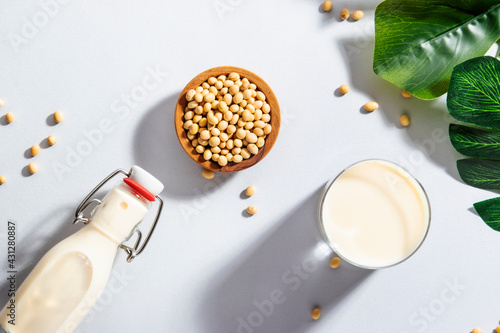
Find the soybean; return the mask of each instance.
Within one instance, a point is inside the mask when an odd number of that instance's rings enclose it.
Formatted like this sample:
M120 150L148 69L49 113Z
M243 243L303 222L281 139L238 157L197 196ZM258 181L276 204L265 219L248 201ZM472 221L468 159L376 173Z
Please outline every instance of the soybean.
M38 165L36 163L32 162L28 164L28 170L31 174L35 174L38 170Z
M245 189L245 194L250 197L251 196L253 196L256 192L256 187L254 186L250 186Z
M400 118L400 124L404 127L405 127L409 126L410 122L410 120L408 116L406 115L402 115Z
M335 269L339 267L341 263L341 259L339 257L335 257L331 259L330 263L330 267L334 269Z
M212 152L210 150L206 149L203 154L204 159L206 160L210 160L212 157Z
M243 158L243 159L247 159L251 157L251 155L247 148L243 148L241 151L241 153L240 153Z
M254 133L249 132L248 134L247 132L245 139L250 143L256 143L257 141L257 135Z
M202 130L204 131L200 132L200 138L204 140L209 140L211 136L210 132L207 130Z
M352 15L353 20L357 21L361 19L362 17L363 19L364 13L364 12L360 10L357 10L353 12Z
M204 97L201 92L199 92L194 95L194 99L197 103L201 103L203 101Z
M350 14L350 13L349 9L345 8L341 10L340 15L341 20L345 20L349 18Z
M346 94L350 91L350 87L346 84L342 84L339 88L340 94L341 92L344 96Z
M201 145L197 145L199 146L196 146L195 150L200 154L203 154L205 150L205 148Z
M39 154L40 150L40 146L38 145L33 145L30 149L30 154L33 156L35 156Z
M248 206L246 212L247 210L247 213L251 215L255 215L257 213L257 209L256 206L251 205L253 206Z
M53 115L53 118L56 123L59 123L63 121L64 120L64 116L62 112L60 111L55 111Z
M321 312L319 308L315 308L315 310L314 308L311 314L311 318L314 320L318 320L320 318L321 314Z
M237 104L239 104L243 101L244 95L240 92L239 92L235 94L233 98L233 102Z
M226 156L222 155L220 157L219 155L218 161L217 161L220 166L224 166L227 165L228 161Z
M236 134L235 134L238 139L244 139L246 136L246 132L243 128L239 128L236 132Z
M325 12L329 12L332 8L332 2L328 0L323 3L322 7Z
M186 100L189 102L193 100L194 98L195 93L196 95L196 91L193 89L189 90L186 94Z
M256 146L259 148L263 147L265 143L265 139L263 137L259 137L257 141Z
M54 136L50 135L49 137L48 135L47 141L50 146L53 146L56 142L56 138Z
M7 123L12 123L15 119L14 115L10 112L8 112L7 114L6 112L5 119Z
M403 89L401 93L404 98L409 98L413 95L407 91Z
M256 155L258 153L259 149L255 144L252 143L248 145L247 148L250 153Z
M213 170L203 169L202 172L203 177L207 179L213 179L215 175Z
M229 88L229 92L232 96L236 95L239 91L240 90L239 86L235 84L236 85L234 85Z
M378 109L379 106L378 103L377 103L373 101L369 102L368 102L364 105L364 109L369 112L371 112L377 109Z
M228 76L228 79L234 81L236 81L240 79L240 75L238 73L234 72L232 74L231 72Z
M193 123L189 128L189 132L192 134L197 134L199 130L199 125L195 123Z
M210 138L209 141L210 146L215 147L213 146L217 146L219 145L221 141L220 141L219 137L214 136Z

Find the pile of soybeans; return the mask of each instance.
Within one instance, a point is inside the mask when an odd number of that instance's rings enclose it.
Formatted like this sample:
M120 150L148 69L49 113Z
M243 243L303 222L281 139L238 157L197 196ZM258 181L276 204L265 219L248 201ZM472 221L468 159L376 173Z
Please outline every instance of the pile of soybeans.
M257 154L264 145L266 136L272 131L271 122L271 107L266 101L266 96L262 91L258 90L257 86L246 78L240 78L239 73L231 73L227 76L222 75L210 78L194 89L189 90L186 94L187 105L184 111L184 122L183 127L187 132L187 136L197 153L201 154L205 160L211 160L222 166L232 162L239 163Z

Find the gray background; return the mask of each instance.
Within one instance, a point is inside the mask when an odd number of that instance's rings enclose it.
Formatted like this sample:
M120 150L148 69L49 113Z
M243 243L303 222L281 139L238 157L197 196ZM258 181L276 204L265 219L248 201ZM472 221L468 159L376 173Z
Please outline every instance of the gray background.
M253 332L468 332L477 325L488 331L498 325L498 290L500 235L486 226L471 209L472 203L492 197L496 194L468 187L459 180L454 161L460 157L452 148L447 137L448 119L444 97L433 101L401 98L400 89L372 74L373 13L378 1L337 1L331 14L320 13L320 1L291 0L287 1L242 0L59 2L44 1L3 2L0 24L0 96L5 102L0 113L13 112L17 121L0 125L0 172L9 178L0 188L1 244L6 244L7 219L16 220L18 228L17 265L21 281L49 248L79 228L70 224L75 208L92 187L113 170L139 164L164 181L165 209L156 232L146 252L129 265L120 251L106 293L77 332L237 332L238 318L259 320L254 303L263 303L278 289L285 297ZM319 236L316 209L323 186L348 164L367 158L384 158L408 168L423 184L432 202L432 225L426 242L415 256L397 267L373 272L357 269L344 263L337 271L327 266L331 255ZM236 65L255 72L267 81L279 99L283 120L279 138L271 153L259 165L237 174L219 175L211 182L201 177L201 169L184 154L173 131L173 110L178 95L188 81L202 70L221 65ZM53 133L59 141L30 160L25 151ZM343 7L365 10L365 17L359 22L339 22L338 15ZM364 115L360 107L372 99L378 101L381 109ZM51 112L62 109L67 119L54 127L50 120ZM33 160L41 167L36 175L28 177L25 166ZM312 307L320 306L324 315L315 323L309 318ZM401 128L397 123L402 113L411 115L411 127ZM243 198L240 193L251 184L259 190L253 198ZM260 213L248 219L242 212L250 204L256 205ZM351 93L340 98L336 89L345 82L351 86ZM292 269L304 264L310 272L299 277ZM0 255L0 267L6 267L6 255ZM1 304L7 302L6 292L0 292ZM5 290L5 279L1 277L0 290ZM135 93L128 106L124 100ZM150 72L160 73L152 80ZM150 218L141 229L148 229ZM150 89L142 88L146 79Z

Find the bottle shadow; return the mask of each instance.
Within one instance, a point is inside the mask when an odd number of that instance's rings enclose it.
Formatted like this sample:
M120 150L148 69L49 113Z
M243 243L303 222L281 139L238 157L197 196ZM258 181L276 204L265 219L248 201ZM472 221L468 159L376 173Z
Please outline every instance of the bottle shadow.
M265 238L232 262L221 272L216 273L212 278L214 287L203 300L198 311L206 332L241 332L250 333L255 331L270 332L303 332L312 321L311 312L314 307L319 307L324 315L334 315L336 305L373 272L358 268L343 262L339 268L335 269L330 268L329 263L332 257L332 250L322 239L318 226L317 208L323 188L314 193L304 202L277 223L277 227L270 231Z
M148 111L138 126L135 135L133 151L138 164L162 181L165 186L163 193L166 197L177 199L181 197L197 197L217 190L221 186L207 186L207 181L201 174L202 168L190 159L179 144L175 129L174 120L175 108L179 94L174 94L160 102ZM220 185L230 179L234 175L225 173L216 173L215 182Z
M23 233L21 221L10 220L16 223L17 237L15 249L16 253L15 261L16 291L42 257L55 245L80 229L71 223L73 216L74 207L67 206L58 208L57 216L63 221L59 227L48 231L42 225L37 230L33 229L30 234L24 236L20 239L18 234ZM7 292L0 294L0 310L6 304L9 298ZM8 290L10 283L6 279L2 279L0 286L0 290ZM41 218L40 221L54 221L54 212L44 218Z

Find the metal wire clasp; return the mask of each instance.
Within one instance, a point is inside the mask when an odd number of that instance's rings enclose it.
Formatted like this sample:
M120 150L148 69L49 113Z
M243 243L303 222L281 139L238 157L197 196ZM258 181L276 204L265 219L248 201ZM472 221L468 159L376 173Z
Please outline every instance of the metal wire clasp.
M92 211L89 217L84 217L84 211L88 209L92 205L100 206L101 200L95 198L91 199L91 197L109 181L118 174L122 174L129 177L130 173L122 169L117 169L105 178L85 197L76 210L73 224L76 224L80 222L87 224L92 220ZM137 227L135 231L138 235L135 244L131 247L122 243L120 246L127 254L127 262L130 262L144 250L148 243L155 229L163 207L163 200L158 194L154 197L158 199L159 205L154 221L142 245L140 244L142 237L142 233Z

